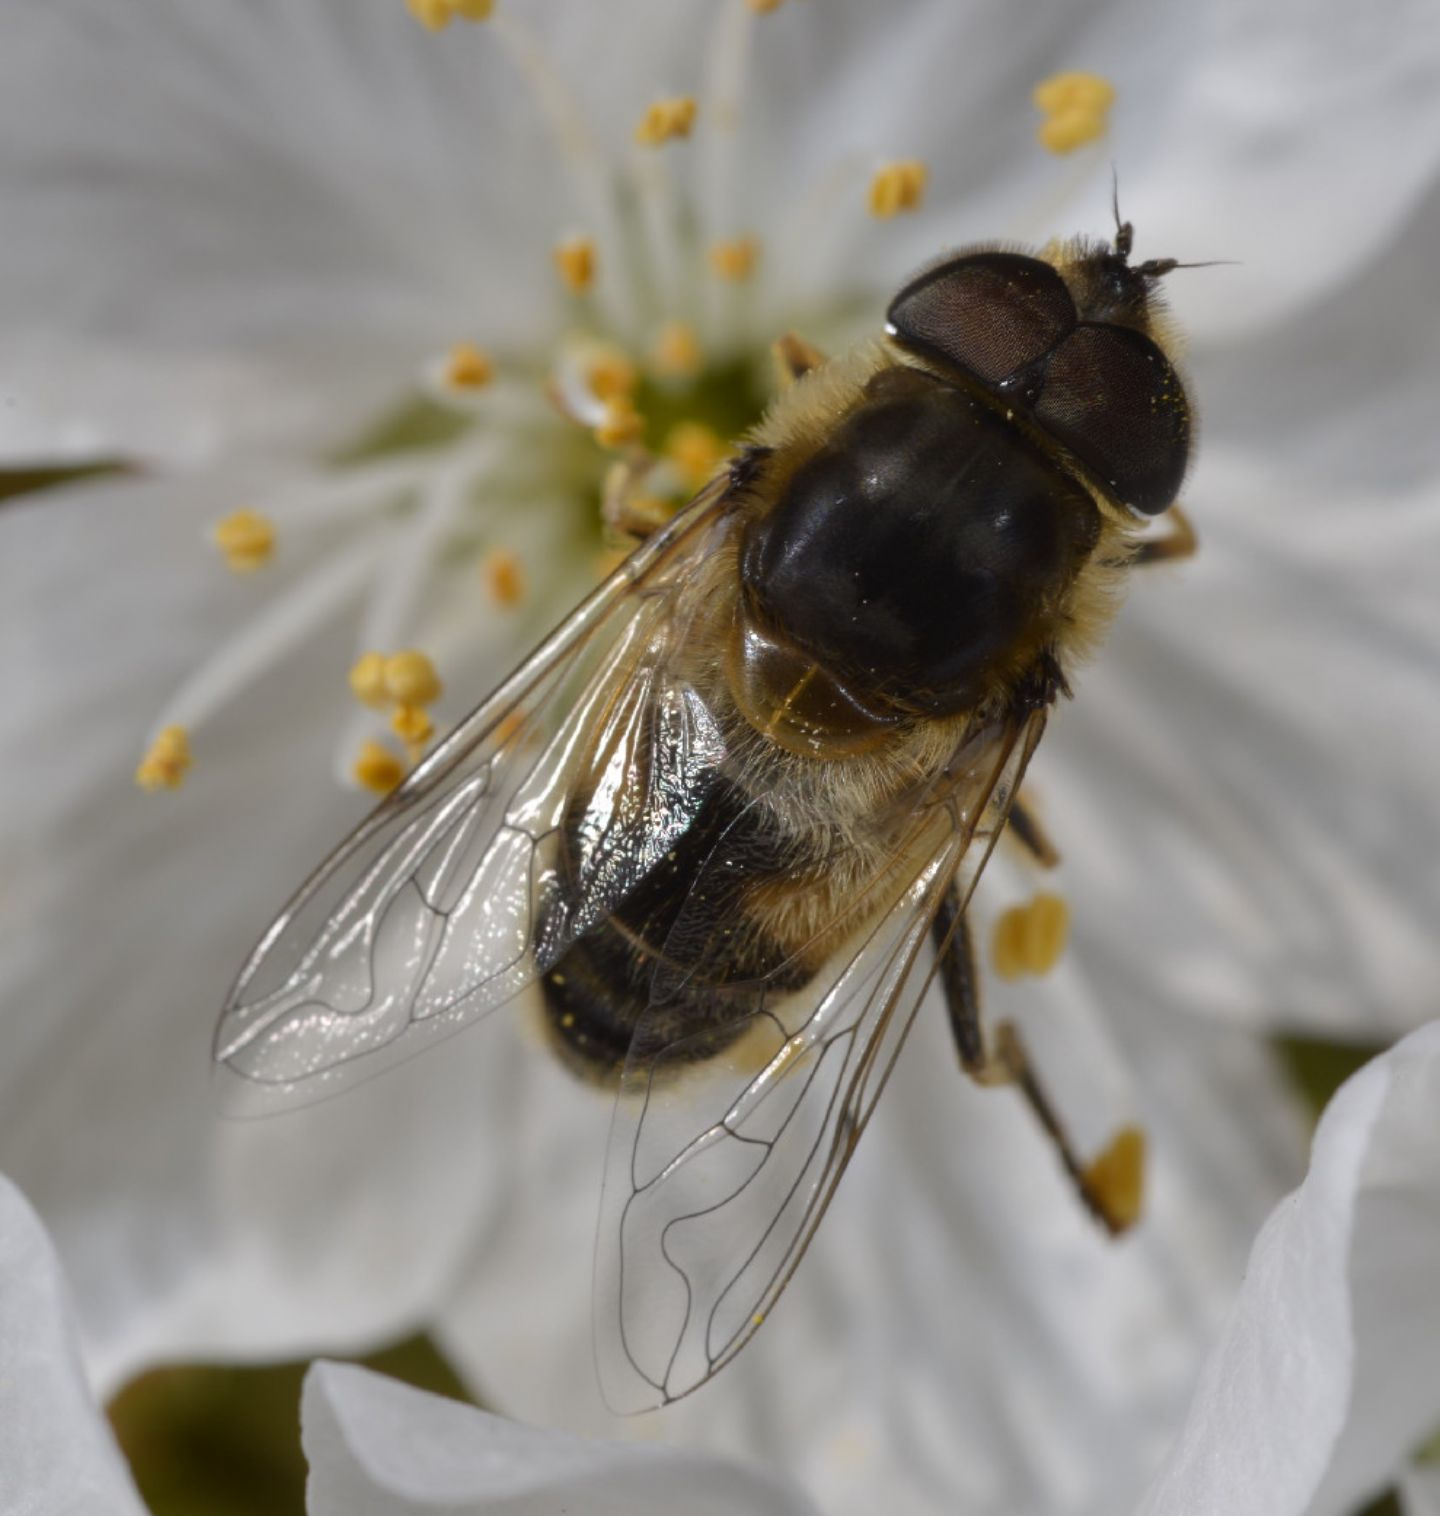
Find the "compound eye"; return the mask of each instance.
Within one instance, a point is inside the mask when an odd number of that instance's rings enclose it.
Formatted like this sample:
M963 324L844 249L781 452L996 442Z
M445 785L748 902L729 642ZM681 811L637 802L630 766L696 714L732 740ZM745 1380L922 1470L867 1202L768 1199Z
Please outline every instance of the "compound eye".
M1077 325L1076 307L1062 278L1050 264L1020 254L991 252L963 255L919 276L897 294L886 315L891 331L909 345L947 361L988 384L999 383L1039 360Z
M1134 512L1152 516L1166 510L1178 495L1188 461L1191 430L1188 401L1180 377L1160 349L1142 333L1129 328L1105 324L1083 324L1061 342L1047 365L1043 389L1034 406L1034 417L1096 475L1097 481Z

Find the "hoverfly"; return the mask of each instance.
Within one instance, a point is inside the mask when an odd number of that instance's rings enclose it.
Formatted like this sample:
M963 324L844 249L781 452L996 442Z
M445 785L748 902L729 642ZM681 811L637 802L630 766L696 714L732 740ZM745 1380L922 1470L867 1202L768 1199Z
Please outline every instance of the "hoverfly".
M1131 264L1132 229L1118 220L1114 244L1076 239L1032 254L986 245L951 253L907 283L890 304L885 333L832 363L792 336L777 347L795 379L724 469L670 522L655 532L319 867L264 936L238 978L219 1025L215 1057L241 1078L281 1091L323 1089L479 1020L538 982L551 1043L571 1069L618 1086L596 1265L597 1346L603 1390L616 1410L663 1404L697 1388L742 1349L791 1278L870 1116L928 984L942 983L964 1068L981 1080L1016 1079L1055 1136L1058 1130L1012 1036L983 1037L965 907L1002 829L1041 849L1016 791L1070 670L1106 630L1130 565L1187 551L1194 539L1175 503L1190 453L1191 415L1155 287L1174 259ZM1144 520L1174 508L1172 536L1139 541Z

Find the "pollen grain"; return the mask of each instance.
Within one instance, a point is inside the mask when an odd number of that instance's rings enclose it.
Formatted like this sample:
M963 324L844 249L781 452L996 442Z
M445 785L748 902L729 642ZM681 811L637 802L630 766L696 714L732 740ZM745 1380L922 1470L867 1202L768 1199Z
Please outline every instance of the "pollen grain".
M676 467L691 490L697 490L711 478L720 464L729 454L727 443L710 427L698 421L681 421L671 429L664 444L664 454Z
M475 389L483 388L491 382L494 376L494 366L488 355L469 341L454 344L446 358L445 382L454 388Z
M513 550L497 546L486 554L481 565L482 578L489 597L496 605L508 609L520 604L525 594L525 576L520 558Z
M440 697L443 687L431 659L423 651L408 649L385 658L383 665L383 687L388 698L397 705L429 705Z
M1028 903L1005 910L997 922L992 940L992 964L998 976L1010 982L1027 975L1044 976L1054 968L1062 954L1068 937L1069 912L1063 896L1041 891Z
M654 101L647 108L635 130L635 141L642 146L657 147L674 139L689 137L693 128L697 112L697 104L693 97L677 96Z
M135 781L144 791L153 792L162 788L174 790L180 788L192 763L188 734L182 725L170 725L161 730L154 739L135 771Z
M406 0L407 6L414 18L428 30L440 32L455 18L476 22L488 19L494 11L494 0Z
M743 282L753 274L759 258L759 245L753 237L743 237L737 239L713 243L709 251L709 261L712 272L718 277L728 282Z
M879 219L888 219L900 213L917 210L922 203L928 178L928 169L922 161L913 159L888 163L876 171L871 180L868 201L870 214Z
M218 521L212 531L212 539L223 555L229 568L235 573L249 573L269 562L275 551L276 533L273 523L265 515L250 509L240 509Z
M694 328L684 322L672 321L662 327L651 350L650 361L655 372L662 377L671 378L690 377L698 373L702 365L702 354Z
M605 417L594 429L593 435L602 448L619 449L637 444L644 435L644 420L628 397L618 396L605 402Z
M588 237L576 236L561 240L552 250L553 261L563 284L571 294L583 294L593 286L596 277L597 255L594 241Z
M398 756L382 744L374 740L367 740L363 744L352 768L352 776L361 787L385 796L398 787L405 775L405 765Z
M1032 94L1033 102L1044 118L1037 130L1038 141L1050 152L1063 155L1103 136L1107 130L1109 112L1115 98L1115 88L1101 76L1085 72L1065 72L1049 77L1036 86Z
M352 692L360 702L374 709L384 709L391 701L385 686L385 658L378 652L370 651L361 655L349 672L348 681Z
M393 733L402 740L413 753L427 743L434 734L434 724L425 708L420 705L401 704L396 706L390 718L390 727Z

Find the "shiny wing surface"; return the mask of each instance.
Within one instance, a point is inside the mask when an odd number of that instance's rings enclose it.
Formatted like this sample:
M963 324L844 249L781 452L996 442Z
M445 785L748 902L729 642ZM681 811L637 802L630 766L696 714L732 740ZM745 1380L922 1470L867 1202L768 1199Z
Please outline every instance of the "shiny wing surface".
M686 824L721 756L716 726L696 693L671 676L671 656L694 610L686 591L695 565L731 527L724 475L600 586L505 684L477 708L337 850L298 892L256 947L232 990L217 1029L214 1058L269 1103L318 1098L405 1057L507 1002L561 956L571 941L617 902ZM578 830L577 876L560 889L554 859L557 828L566 815ZM641 747L650 755L643 784L625 783Z
M602 1385L613 1410L631 1412L666 1403L697 1389L743 1347L785 1288L820 1220L875 1104L935 968L925 942L942 898L953 881L966 900L995 841L1045 721L1041 710L1001 722L967 742L916 809L908 836L855 899L846 944L804 990L767 999L730 1051L693 1065L682 1042L671 1043L652 1061L630 1061L612 1129L596 1263L596 1346ZM646 1015L664 1017L663 1002Z

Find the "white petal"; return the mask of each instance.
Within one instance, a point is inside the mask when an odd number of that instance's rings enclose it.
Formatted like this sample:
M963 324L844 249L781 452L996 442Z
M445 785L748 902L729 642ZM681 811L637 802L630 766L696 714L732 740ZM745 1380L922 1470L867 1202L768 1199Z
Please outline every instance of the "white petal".
M295 8L273 0L238 8L143 0L124 19L94 1L58 8L7 8L0 23L0 195L23 208L0 250L0 323L8 333L0 380L13 426L32 445L49 432L72 447L143 449L184 458L255 432L289 441L327 436L357 421L387 383L392 399L430 351L466 336L495 345L532 338L553 297L545 252L561 221L543 144L519 84L480 27L441 43L391 0L353 0Z
M1432 928L1440 902L1432 860L1440 840L1440 816L1427 755L1440 740L1436 677L1440 622L1424 567L1439 546L1429 500L1315 494L1246 459L1212 449L1202 463L1196 492L1216 509L1197 508L1203 549L1193 563L1136 574L1115 634L1094 667L1080 672L1074 705L1063 709L1031 773L1061 848L1084 877L1076 886L1078 948L1092 974L1152 1003L1350 1034L1410 1028L1431 1013L1440 953Z
M343 678L353 656L353 627L337 625L294 652L253 697L196 735L196 767L179 794L143 796L129 778L154 715L185 672L307 558L306 546L282 540L276 565L244 580L229 577L201 531L207 520L264 490L254 476L226 475L187 485L110 484L10 505L0 520L5 627L0 656L12 700L1 735L7 780L27 803L4 808L5 893L0 901L0 1150L51 1226L76 1291L88 1363L107 1388L158 1357L292 1353L311 1345L365 1342L410 1327L442 1293L492 1195L508 1109L505 1064L518 1053L507 1033L464 1040L441 1060L424 1060L343 1100L270 1122L224 1120L209 1073L209 1037L230 979L270 914L366 806L330 780L332 743L351 702ZM522 622L472 651L507 662L527 633ZM82 561L108 568L77 581Z
M1440 1189L1434 1157L1440 1142L1440 1028L1440 1022L1421 1029L1354 1076L1333 1099L1317 1130L1309 1175L1301 1187L1275 1211L1255 1245L1235 1313L1208 1364L1181 1434L1141 1508L1143 1512L1342 1516L1394 1478L1403 1459L1440 1423L1440 1297L1434 1287L1440 1262Z
M0 1471L0 1511L10 1516L65 1512L80 1516L127 1516L144 1510L109 1428L90 1391L76 1341L68 1289L56 1256L38 1218L16 1186L0 1175Z
M636 1516L683 1511L688 1515L805 1516L815 1509L782 1479L759 1470L661 1446L624 1446L587 1441L522 1425L416 1390L352 1366L318 1362L306 1377L303 1404L304 1445L311 1465L307 1506L312 1516L396 1516L402 1512L440 1510L460 1516L488 1511L513 1516L546 1516L572 1508L596 1516Z
M1401 1508L1405 1516L1440 1516L1440 1468L1431 1462L1410 1467L1402 1476L1399 1486Z
M1029 6L1023 27L1003 0L981 5L878 7L854 0L824 7L787 6L767 21L752 97L754 157L783 153L784 173L752 176L782 208L818 185L826 169L853 153L870 162L915 155L929 163L932 179L921 213L876 226L863 216L864 169L849 213L826 224L826 238L781 251L822 287L890 280L947 244L985 238L1109 233L1112 161L1118 170L1123 209L1137 224L1145 256L1237 259L1240 266L1176 278L1171 292L1198 345L1233 339L1316 301L1395 237L1440 171L1440 29L1422 0L1395 0L1363 17L1340 0L1322 5L1286 3L1258 12L1241 0L1201 8L1136 8L1104 1ZM1037 147L1031 87L1053 72L1077 68L1098 71L1118 87L1110 134L1101 146L1058 160Z
M1128 1240L1110 1245L1080 1208L1045 1140L1013 1092L977 1091L960 1076L940 1006L928 1004L847 1177L794 1281L758 1336L709 1388L644 1422L611 1420L600 1406L591 1367L590 1267L604 1110L550 1069L528 1069L515 1138L517 1193L502 1222L483 1233L462 1293L443 1319L443 1342L487 1401L526 1417L612 1436L644 1435L651 1420L667 1440L787 1461L830 1516L881 1508L1107 1513L1126 1508L1143 1487L1188 1398L1197 1361L1229 1302L1255 1224L1298 1169L1298 1131L1264 1055L1247 1036L1202 1024L1156 1024L1136 1054L1143 1119L1154 1141L1149 1220ZM1036 1016L1068 1015L1074 983ZM1037 1027L1031 1039L1038 1054L1050 1045Z

